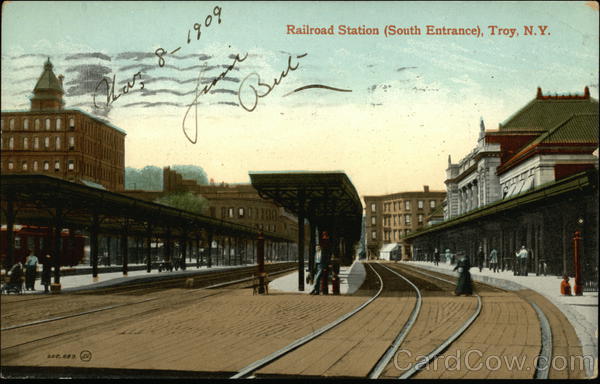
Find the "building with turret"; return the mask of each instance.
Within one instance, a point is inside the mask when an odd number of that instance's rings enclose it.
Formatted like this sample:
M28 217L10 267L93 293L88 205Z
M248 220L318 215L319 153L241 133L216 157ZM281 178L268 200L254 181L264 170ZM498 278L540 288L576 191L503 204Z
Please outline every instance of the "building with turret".
M20 111L1 111L1 147L0 167L2 174L42 174L113 191L120 191L124 190L125 148L124 144L126 132L102 119L79 109L65 109L63 82L63 76L56 76L53 71L53 66L49 57L33 90L30 110Z

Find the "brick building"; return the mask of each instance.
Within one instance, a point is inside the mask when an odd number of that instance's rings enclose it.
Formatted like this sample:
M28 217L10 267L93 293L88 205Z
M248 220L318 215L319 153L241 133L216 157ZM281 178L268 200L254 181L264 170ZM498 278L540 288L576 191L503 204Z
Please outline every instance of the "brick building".
M366 211L365 231L367 255L368 259L378 258L383 246L387 244L399 244L399 255L404 259L410 259L410 247L404 243L403 237L426 225L428 221L437 217L431 214L437 211L439 216L442 212L437 209L442 203L446 195L445 191L430 191L428 186L424 186L423 191L409 192L402 192L378 196L364 196Z
M2 152L0 168L3 174L18 174L29 173L42 174L113 191L122 191L124 187L125 151L124 144L126 132L97 117L78 109L64 109L63 76L56 77L53 71L53 66L48 58L41 75L33 91L30 111L1 111L1 140L0 145Z
M225 220L252 227L263 231L264 233L283 237L293 241L297 240L298 226L296 217L288 213L281 207L268 200L262 198L251 184L240 184L230 185L225 183L205 185L199 185L196 181L186 179L180 174L166 166L163 170L163 191L159 192L139 191L126 191L125 194L135 197L154 201L159 197L174 193L189 192L200 195L208 200L209 206L208 210L205 214L212 217Z

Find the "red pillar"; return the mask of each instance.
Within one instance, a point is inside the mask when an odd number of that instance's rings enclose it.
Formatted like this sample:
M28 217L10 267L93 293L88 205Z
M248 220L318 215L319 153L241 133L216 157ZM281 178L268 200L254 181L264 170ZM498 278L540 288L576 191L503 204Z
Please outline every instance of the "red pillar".
M576 296L580 296L583 295L583 283L581 273L580 255L581 243L582 238L579 231L576 231L573 238L574 263L575 265L575 280L574 291Z

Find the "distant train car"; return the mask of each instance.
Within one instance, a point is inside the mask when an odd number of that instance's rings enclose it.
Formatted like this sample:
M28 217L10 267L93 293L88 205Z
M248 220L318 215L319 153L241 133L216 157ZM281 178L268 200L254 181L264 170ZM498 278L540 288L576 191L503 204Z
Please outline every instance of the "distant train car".
M24 226L17 226L14 230L14 252L15 262L19 261L24 262L31 250L37 256L40 261L46 252L53 253L53 235L48 227ZM61 266L74 266L80 263L84 256L85 236L77 234L71 234L67 231L61 232L61 253L60 262ZM7 230L4 226L1 230L0 261L0 265L4 265L4 260L7 254Z

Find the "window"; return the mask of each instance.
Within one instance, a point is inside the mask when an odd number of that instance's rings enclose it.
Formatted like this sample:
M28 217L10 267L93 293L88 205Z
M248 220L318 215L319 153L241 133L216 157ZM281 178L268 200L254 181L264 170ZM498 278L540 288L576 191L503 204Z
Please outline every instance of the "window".
M11 170L14 168L14 165L12 161L9 161L8 164L8 169Z
M405 215L405 225L410 225L411 223L411 215Z
M422 200L418 200L418 209L423 209L424 207L424 201Z
M371 223L372 225L376 225L376 218L377 217L373 216L371 218Z
M229 218L233 218L234 216L234 208L230 207L232 208L229 208L228 212L228 216Z
M249 208L247 209L248 213L248 217L251 218L252 218L252 208Z
M244 216L244 208L239 208L238 210L238 214L239 218L243 218Z
M24 149L28 149L28 139L29 138L25 137L23 139L23 147Z
M408 210L406 211L410 210L410 202L411 201L407 200L405 202L405 210Z
M73 171L74 169L74 160L68 160L68 169L69 171Z
M34 161L33 164L33 170L36 171L38 170L38 161Z
M9 139L9 149L13 149L14 147L14 139L15 138L11 137Z
M55 139L55 141L56 149L60 149L61 145L60 137L57 136Z
M14 130L15 124L15 119L10 119L9 122L9 130Z
M22 169L23 171L27 171L28 167L27 161L22 161Z
M75 145L75 138L74 136L70 136L69 139L69 149L72 150L74 149Z
M372 240L376 240L376 231L372 231L372 237L371 235Z
M376 205L377 204L373 203L371 205L371 211L372 213L376 212Z
M48 117L45 121L45 128L46 130L50 130L51 128L51 121Z
M44 140L44 146L47 150L49 148L50 144L50 139L49 137L45 137Z
M55 162L55 171L59 171L60 169L60 162L61 161L57 160Z
M74 118L70 118L69 121L69 128L70 130L74 130L75 128L75 122Z
M34 137L34 149L39 149L39 137Z
M419 214L418 217L418 224L422 224L423 222L423 214Z
M28 119L24 119L23 122L23 128L24 130L28 130L29 128L29 121Z
M56 128L57 130L61 130L62 128L62 120L61 118L57 118L56 121Z
M40 120L38 119L36 119L34 124L35 128L36 131L40 130Z
M430 200L430 208L433 209L436 207L436 201L434 200Z

